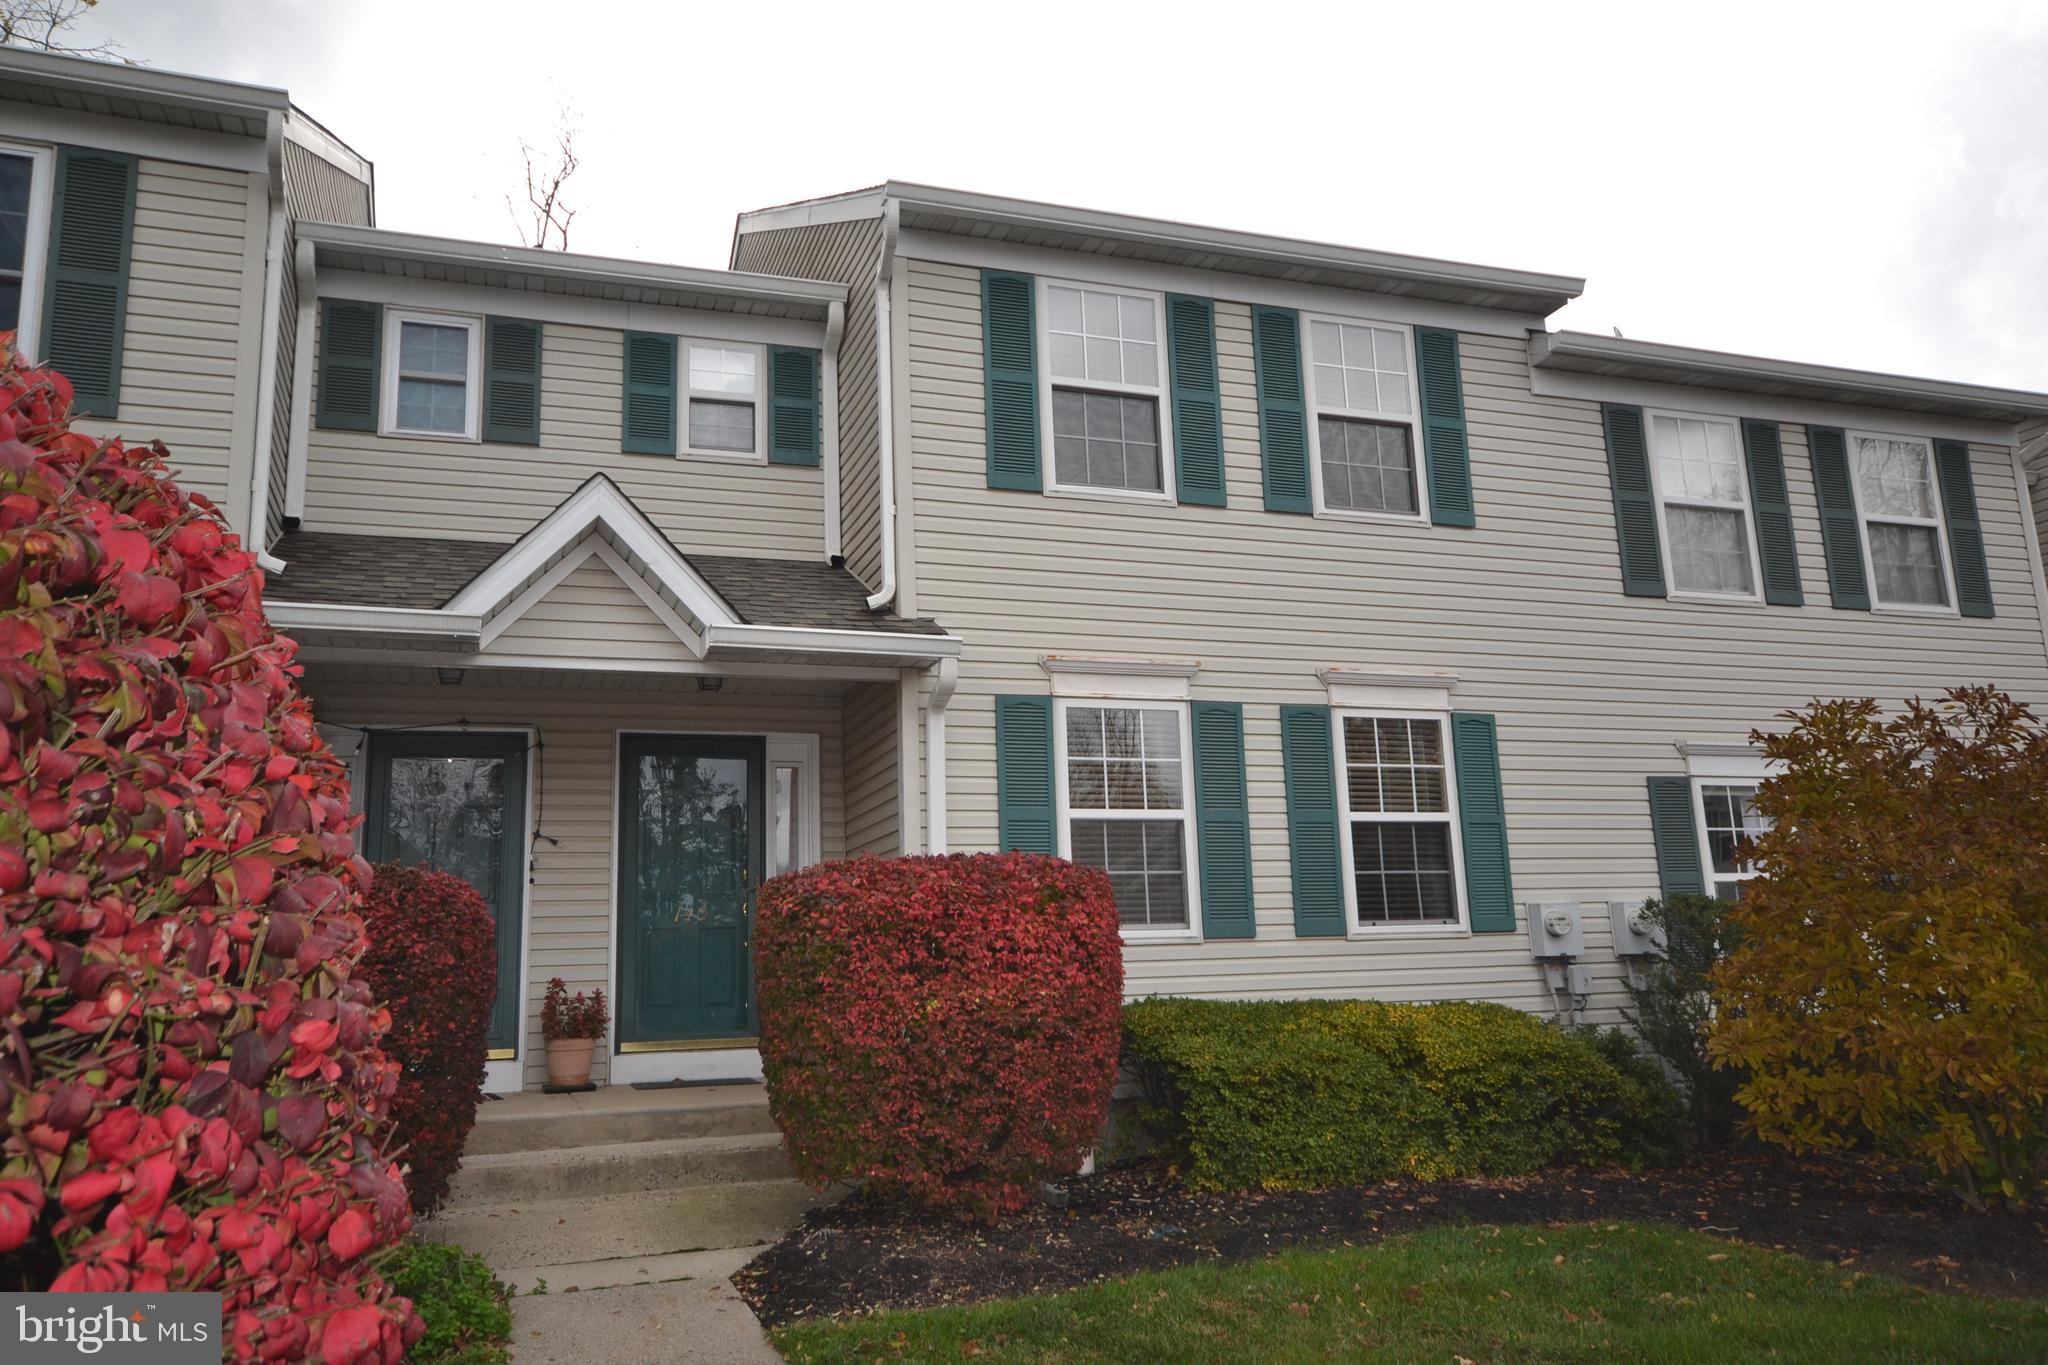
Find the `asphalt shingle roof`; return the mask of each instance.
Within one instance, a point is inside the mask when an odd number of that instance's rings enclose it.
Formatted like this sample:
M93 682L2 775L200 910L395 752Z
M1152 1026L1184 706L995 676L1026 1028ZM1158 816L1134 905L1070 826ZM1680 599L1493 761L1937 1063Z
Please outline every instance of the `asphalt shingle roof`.
M275 600L426 609L440 608L510 547L494 542L298 531L285 533L271 549L287 566L285 573L270 575L266 593ZM819 561L698 554L683 557L744 622L755 625L858 630L900 634L939 635L945 632L936 622L867 611L865 586L847 569Z

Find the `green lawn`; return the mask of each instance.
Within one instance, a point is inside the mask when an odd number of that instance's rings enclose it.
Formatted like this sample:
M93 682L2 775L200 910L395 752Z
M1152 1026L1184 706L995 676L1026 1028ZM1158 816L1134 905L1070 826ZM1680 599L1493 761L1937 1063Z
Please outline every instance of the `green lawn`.
M1626 1223L1564 1228L1449 1226L1363 1248L1291 1253L1256 1262L1151 1273L1054 1296L787 1326L774 1332L775 1343L792 1362L980 1359L988 1362L1315 1361L1362 1359L1488 1365L1492 1362L1728 1362L2048 1361L2048 1302L1987 1300L1919 1290L1905 1283L1673 1229Z

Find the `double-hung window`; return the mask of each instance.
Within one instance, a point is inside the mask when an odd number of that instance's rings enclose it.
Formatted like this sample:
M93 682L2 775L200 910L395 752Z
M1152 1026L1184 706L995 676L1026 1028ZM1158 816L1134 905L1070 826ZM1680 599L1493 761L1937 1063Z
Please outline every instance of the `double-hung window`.
M1332 318L1305 318L1312 371L1311 394L1315 418L1310 425L1318 511L1418 518L1424 510L1417 464L1416 396L1411 334L1404 328Z
M16 331L18 348L29 354L36 355L40 317L42 256L49 229L50 154L47 150L0 143L0 331Z
M1339 802L1353 931L1424 926L1455 927L1461 923L1455 793L1448 755L1447 717L1443 714L1338 711L1333 715L1340 762Z
M383 432L471 440L478 439L481 351L478 317L389 309L384 352L385 358Z
M686 453L750 457L761 455L759 410L762 394L762 355L760 347L729 343L685 341L683 358L687 391L687 426Z
M1109 876L1126 936L1184 937L1191 931L1196 900L1188 706L1182 703L1059 700L1055 726L1056 758L1061 774L1061 853L1076 863L1105 869Z
M1931 441L1878 433L1850 432L1847 437L1855 497L1877 606L1937 610L1951 608L1954 598L1948 579L1941 507L1935 483Z
M1754 782L1696 779L1693 783L1709 893L1725 900L1739 899L1741 883L1758 874L1746 857L1750 844L1768 828L1768 822L1754 808L1759 783Z
M1167 433L1162 397L1165 366L1161 350L1163 300L1158 295L1046 282L1041 302L1046 338L1048 389L1044 402L1051 415L1053 488L1163 497L1171 491Z
M1670 579L1675 593L1739 601L1757 601L1760 575L1751 528L1749 492L1739 430L1732 419L1652 412L1646 414L1652 467Z

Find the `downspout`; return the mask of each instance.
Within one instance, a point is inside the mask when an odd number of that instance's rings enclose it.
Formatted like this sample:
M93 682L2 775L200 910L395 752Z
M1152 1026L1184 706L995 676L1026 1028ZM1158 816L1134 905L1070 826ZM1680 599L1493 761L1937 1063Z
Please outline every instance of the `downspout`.
M264 259L264 290L259 349L259 384L251 452L252 462L249 521L244 538L245 546L255 552L260 567L271 574L284 570L284 562L267 552L267 510L270 490L277 360L275 353L281 312L283 240L288 219L283 182L283 114L271 114L266 132L270 211Z
M298 317L295 338L294 373L289 438L285 516L295 519L303 515L309 448L313 367L317 305L315 250L313 242L302 239L297 244L294 264L298 289Z
M839 472L839 428L837 386L837 357L845 320L845 304L834 300L829 306L821 370L822 424L823 433L821 454L823 491L825 550L827 561L837 561L842 554Z
M927 854L948 853L946 766L946 710L958 684L958 660L949 656L939 661L934 673L932 690L927 700L926 731L926 748Z
M900 206L893 198L884 204L882 219L882 242L874 293L878 411L881 587L866 599L869 610L879 611L893 604L897 586L896 562L895 442L892 390L890 287L900 222Z

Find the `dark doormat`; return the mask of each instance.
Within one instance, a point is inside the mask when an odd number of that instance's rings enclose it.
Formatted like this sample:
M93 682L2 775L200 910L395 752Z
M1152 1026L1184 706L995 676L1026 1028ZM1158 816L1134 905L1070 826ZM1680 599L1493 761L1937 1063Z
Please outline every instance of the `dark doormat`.
M641 1082L631 1083L631 1088L638 1090L663 1090L667 1089L730 1086L757 1086L763 1084L759 1078L747 1077L699 1079L680 1079L657 1082Z

